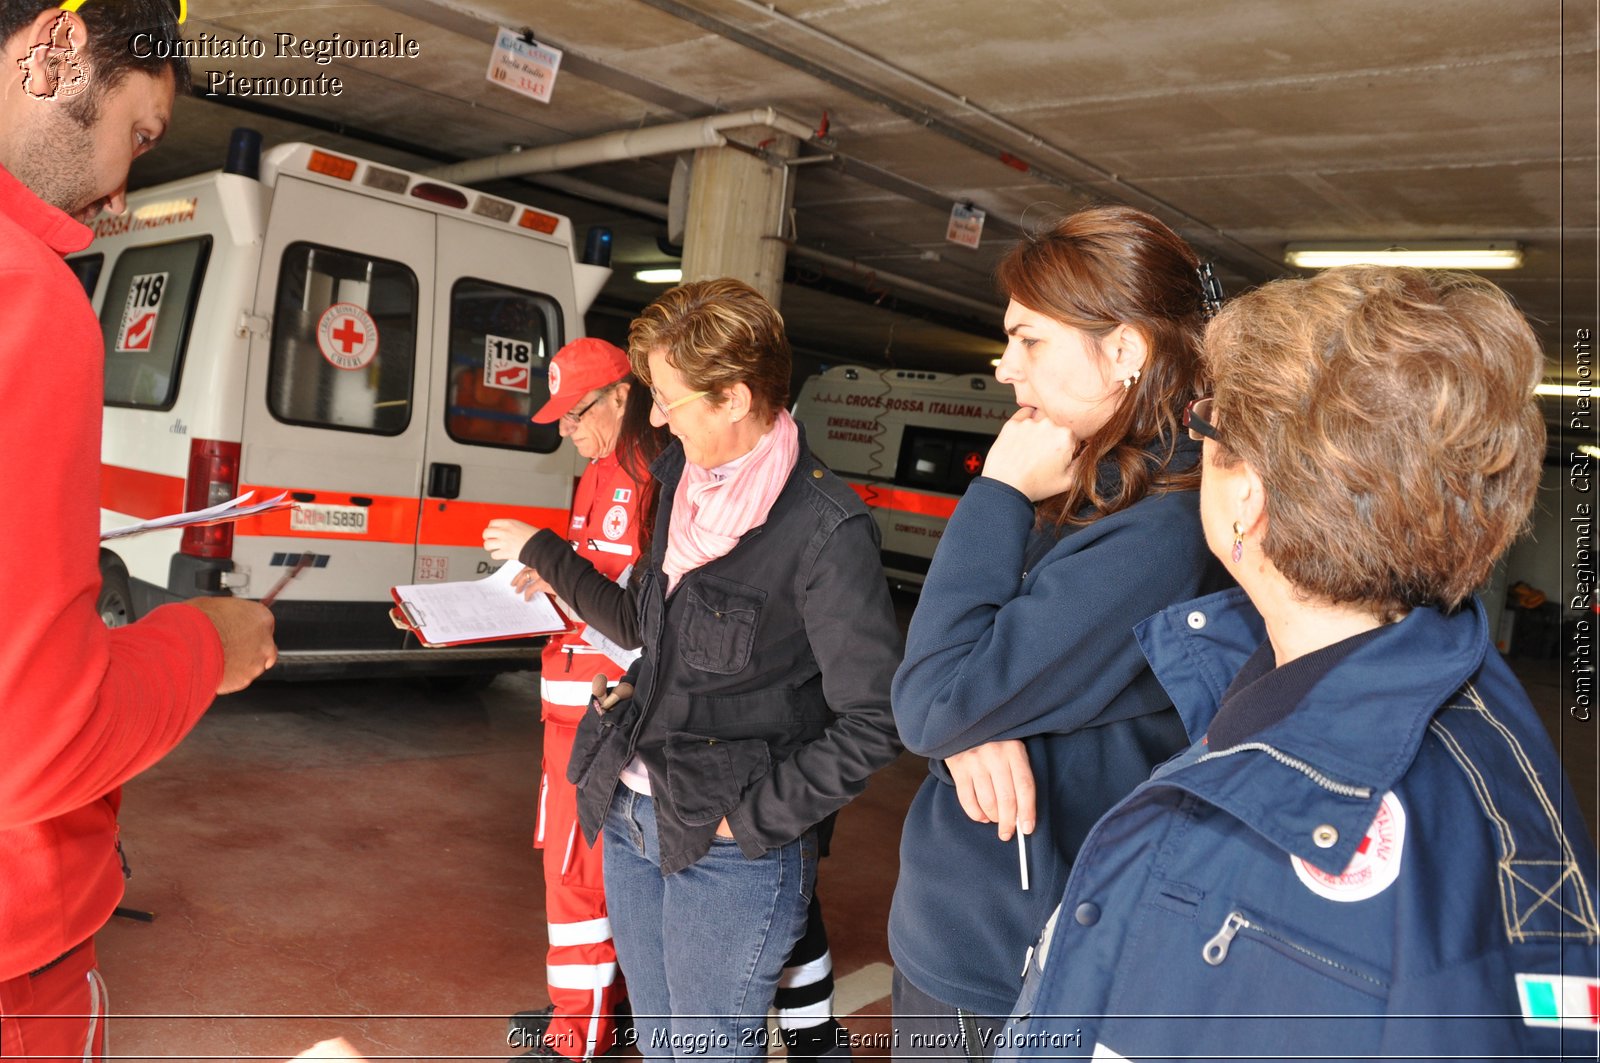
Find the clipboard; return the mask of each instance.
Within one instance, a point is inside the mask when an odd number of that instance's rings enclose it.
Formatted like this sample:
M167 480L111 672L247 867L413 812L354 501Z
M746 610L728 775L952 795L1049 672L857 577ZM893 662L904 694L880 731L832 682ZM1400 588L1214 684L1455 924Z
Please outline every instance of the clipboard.
M512 560L482 580L398 586L390 589L395 603L389 614L393 625L416 636L424 647L437 648L548 635L570 630L571 624L559 611L548 594L539 594L529 601L511 587L511 579L525 567Z

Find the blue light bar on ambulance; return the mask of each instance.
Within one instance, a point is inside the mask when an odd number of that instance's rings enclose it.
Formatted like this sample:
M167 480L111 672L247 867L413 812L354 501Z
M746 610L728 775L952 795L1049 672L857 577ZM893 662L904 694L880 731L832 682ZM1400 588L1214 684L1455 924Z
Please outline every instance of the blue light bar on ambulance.
M468 204L467 196L458 189L430 182L419 182L409 191L412 196L426 201L464 210Z

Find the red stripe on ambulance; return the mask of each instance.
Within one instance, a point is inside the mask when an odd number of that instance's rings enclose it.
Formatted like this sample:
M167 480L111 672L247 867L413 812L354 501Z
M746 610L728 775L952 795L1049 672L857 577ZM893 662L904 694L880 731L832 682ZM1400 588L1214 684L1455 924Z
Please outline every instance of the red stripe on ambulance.
M136 469L101 463L100 508L145 519L153 518L181 512L183 508L185 485L185 479Z
M946 519L952 515L959 500L951 496L878 485L856 483L846 480L868 506Z

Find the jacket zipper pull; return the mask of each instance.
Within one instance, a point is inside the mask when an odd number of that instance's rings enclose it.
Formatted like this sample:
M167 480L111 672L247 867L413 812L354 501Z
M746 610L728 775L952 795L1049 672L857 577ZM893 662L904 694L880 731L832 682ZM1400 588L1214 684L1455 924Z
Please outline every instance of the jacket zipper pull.
M122 872L125 880L130 880L132 876L131 869L126 858L120 839L120 825L118 825L114 842L114 846L120 862Z
M1202 956L1207 965L1218 966L1226 959L1231 942L1239 930L1250 925L1247 919L1237 911L1230 911L1220 931L1206 943L1202 951Z
M572 667L574 649L570 646L565 649L566 657L566 671L570 674Z

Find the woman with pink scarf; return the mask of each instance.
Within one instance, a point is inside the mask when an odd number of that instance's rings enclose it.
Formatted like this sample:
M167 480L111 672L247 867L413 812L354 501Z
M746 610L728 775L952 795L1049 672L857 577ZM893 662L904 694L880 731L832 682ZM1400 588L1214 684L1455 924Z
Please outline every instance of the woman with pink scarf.
M633 697L586 716L573 749L570 776L578 786L580 822L590 841L604 828L606 893L618 955L633 998L638 1047L645 1057L753 1058L767 1055L765 1020L784 961L802 932L815 879L818 823L849 801L900 749L889 705L889 686L903 648L879 560L877 529L862 502L811 454L787 407L791 359L781 317L761 295L741 282L723 279L681 285L647 308L630 328L629 354L636 377L652 391L655 423L675 438L651 468L661 499L650 559L632 578L644 655L630 674Z

